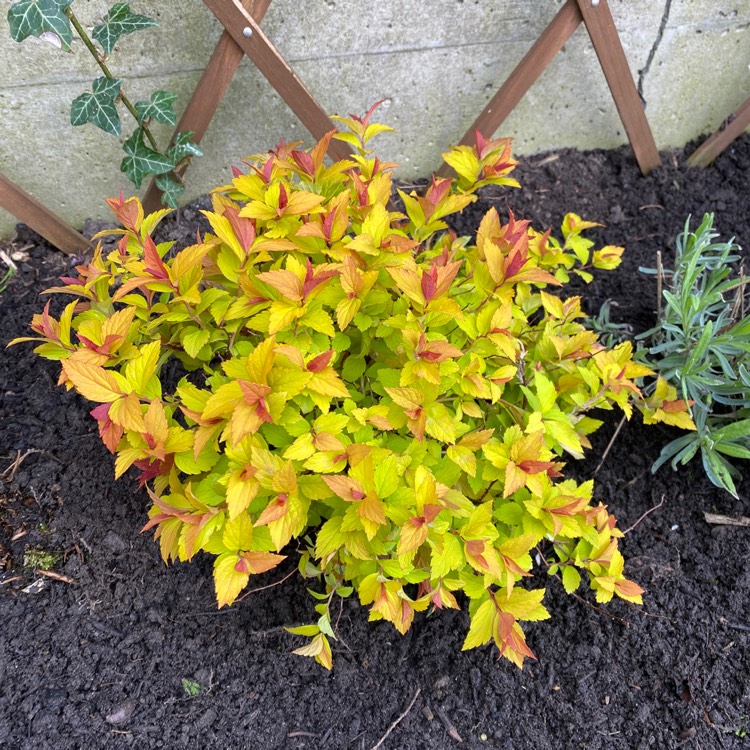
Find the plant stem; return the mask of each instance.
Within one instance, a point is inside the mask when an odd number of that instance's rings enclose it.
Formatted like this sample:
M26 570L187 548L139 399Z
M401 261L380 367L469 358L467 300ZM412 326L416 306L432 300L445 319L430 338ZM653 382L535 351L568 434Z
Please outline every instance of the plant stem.
M106 77L110 79L115 78L91 39L83 27L70 6L64 11L70 20L72 25ZM146 136L154 151L161 152L155 139L146 124L140 123L137 111L132 103L121 90L118 97L136 120Z

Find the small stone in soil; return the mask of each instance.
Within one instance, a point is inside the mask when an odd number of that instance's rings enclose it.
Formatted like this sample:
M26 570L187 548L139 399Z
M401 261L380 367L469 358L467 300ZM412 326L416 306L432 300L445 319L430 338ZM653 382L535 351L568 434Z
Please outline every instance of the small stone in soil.
M106 716L106 721L111 724L117 725L122 724L129 720L135 709L135 701L128 699L119 704L113 711Z

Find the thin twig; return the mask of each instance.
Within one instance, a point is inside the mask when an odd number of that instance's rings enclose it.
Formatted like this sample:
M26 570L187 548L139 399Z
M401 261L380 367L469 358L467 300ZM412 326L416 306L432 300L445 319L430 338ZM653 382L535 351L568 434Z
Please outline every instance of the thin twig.
M17 454L14 460L0 475L1 478L6 479L11 483L14 479L17 471L26 457L32 454L40 452L38 449L31 449L22 454L20 450L17 451Z
M448 733L457 743L463 743L463 740L455 727L448 717L444 710L437 708L435 712Z
M58 581L69 584L73 585L77 585L77 582L73 579L67 576L52 571L41 569L35 569L35 574L39 574Z
M25 459L29 456L35 454L42 454L63 465L62 461L52 454L45 450L39 449L30 449L22 454L20 450L17 450L15 458L11 464L7 466L5 470L0 474L0 478L5 479L10 482L14 480L16 473Z
M248 590L241 596L236 599L237 602L244 600L248 596L252 594L257 593L264 590L272 588L281 584L288 579L298 571L295 567L291 572L281 579L277 581L267 585Z
M651 513L660 508L664 505L665 500L665 496L663 494L660 501L656 506L651 508L642 514L636 521L633 525L623 532L623 535L626 535L633 530Z
M627 419L627 415L624 414L617 426L615 431L607 445L600 461L593 473L594 477L598 473L605 461L611 449Z
M619 617L596 606L574 591L570 595L579 602L595 611L599 614L611 619L616 620L622 623L627 627L630 627L630 622L623 618ZM539 560L549 569L551 566L547 561L540 547L537 545L536 549L539 556ZM556 579L562 585L562 580L559 573L556 573L551 576Z
M0 259L7 265L10 270L14 273L18 271L18 267L11 257L2 249L0 249Z
M582 604L593 610L599 614L609 619L617 621L621 623L626 627L631 627L630 621L624 618L615 615L595 605L577 593L573 592L569 595L571 596Z
M404 712L390 725L385 733L381 738L370 750L378 750L392 732L405 717L409 714L421 693L421 688L418 687L410 703Z
M735 518L728 516L704 512L704 518L707 523L715 525L722 525L746 527L750 527L750 518L746 517Z
M750 626L745 625L737 623L725 622L726 627L737 630L746 632L750 632Z

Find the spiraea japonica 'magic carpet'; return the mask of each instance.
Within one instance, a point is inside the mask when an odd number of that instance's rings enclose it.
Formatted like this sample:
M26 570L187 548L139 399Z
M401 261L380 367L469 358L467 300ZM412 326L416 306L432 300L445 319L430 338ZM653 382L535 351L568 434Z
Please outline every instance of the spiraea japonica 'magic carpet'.
M76 295L57 320L46 309L33 320L39 355L62 362L60 382L92 401L102 440L115 456L116 476L135 466L153 502L145 529L154 529L165 560L189 560L200 550L215 556L214 577L219 607L233 602L252 576L278 566L291 539L301 540L300 573L321 581L314 623L289 629L311 640L297 651L331 668L334 633L329 614L333 599L356 593L372 619L387 619L403 634L422 609L459 606L458 591L468 598L471 622L464 649L494 641L502 655L518 665L532 656L519 622L547 619L543 589L524 586L537 557L570 593L586 578L600 603L617 596L638 603L643 590L624 576L615 518L592 497L593 484L563 479L564 456L581 457L599 423L587 413L616 406L630 416L634 404L655 420L685 420L685 404L660 388L646 401L635 381L652 373L632 360L629 342L608 350L582 324L581 299L555 295L574 273L589 281L591 268L612 269L619 264L622 247L594 248L581 232L595 225L569 213L563 221L561 242L511 215L505 224L494 209L483 218L475 239L455 237L443 219L469 205L482 185L516 185L508 140L483 140L445 153L458 178L432 180L423 195L399 191L403 212L393 206L391 164L382 163L367 149L370 137L389 128L371 122L368 115L341 119L348 130L327 135L310 152L290 143L253 159L246 174L235 168L232 182L213 192L213 210L205 213L213 231L181 251L150 236L166 211L145 216L137 198L108 201L122 227L117 247L106 254L99 245L92 260L53 291ZM323 155L332 136L352 144L352 158L326 166ZM169 393L164 388L164 365L176 359L185 374Z

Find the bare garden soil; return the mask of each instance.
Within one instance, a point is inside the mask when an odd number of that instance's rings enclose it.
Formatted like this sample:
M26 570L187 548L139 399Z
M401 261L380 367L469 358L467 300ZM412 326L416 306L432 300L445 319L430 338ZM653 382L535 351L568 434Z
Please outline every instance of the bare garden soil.
M553 619L527 625L528 642L539 658L518 671L489 648L460 652L469 622L464 612L445 611L418 617L406 638L385 623L367 623L367 611L353 599L342 603L332 673L290 652L301 643L281 626L309 621L313 604L296 574L280 585L267 587L295 570L294 549L282 567L252 581L260 589L232 607L216 610L209 557L166 568L150 535L141 535L149 500L129 476L115 483L112 464L84 400L55 386L58 366L33 356L30 345L20 345L0 356L0 747L10 750L33 748L250 748L260 750L416 750L465 748L493 750L605 750L750 748L750 527L707 524L704 511L735 517L750 516L750 470L739 488L739 501L710 485L696 460L680 474L665 468L653 476L649 469L670 434L664 427L644 427L636 417L624 427L596 478L596 492L628 531L622 545L630 576L646 589L643 608L615 602L598 610L589 591L576 600L550 579L545 600ZM690 213L698 221L705 211L715 211L718 231L750 247L750 136L744 135L707 171L684 166L689 149L663 153L664 166L642 178L629 148L585 153L567 151L524 158L516 172L523 189L489 192L460 218L460 230L470 234L489 205L531 220L537 229L556 228L567 210L607 225L594 233L600 243L626 245L624 264L614 272L601 272L586 292L586 308L594 313L607 297L617 301L612 316L641 332L653 323L656 303L655 279L638 273L639 265L653 266L657 249L669 268L676 236ZM22 227L9 252L22 250L29 256L0 297L1 342L23 334L30 319L44 304L38 292L54 283L72 262ZM595 437L591 458L568 465L568 472L582 480L594 471L619 419L614 413ZM166 223L165 234L188 245L201 219L194 204ZM52 563L47 575L35 572Z

